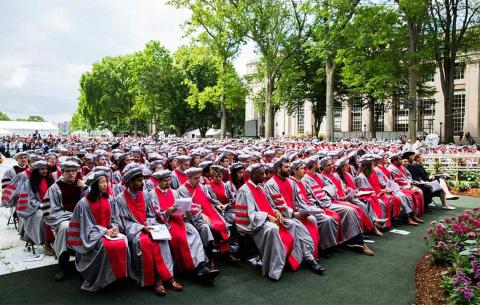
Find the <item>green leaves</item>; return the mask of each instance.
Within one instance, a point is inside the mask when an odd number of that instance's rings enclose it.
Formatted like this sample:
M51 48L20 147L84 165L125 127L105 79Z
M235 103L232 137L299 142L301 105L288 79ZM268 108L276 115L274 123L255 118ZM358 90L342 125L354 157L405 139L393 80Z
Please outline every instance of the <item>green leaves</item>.
M10 121L11 119L4 113L0 111L0 121Z

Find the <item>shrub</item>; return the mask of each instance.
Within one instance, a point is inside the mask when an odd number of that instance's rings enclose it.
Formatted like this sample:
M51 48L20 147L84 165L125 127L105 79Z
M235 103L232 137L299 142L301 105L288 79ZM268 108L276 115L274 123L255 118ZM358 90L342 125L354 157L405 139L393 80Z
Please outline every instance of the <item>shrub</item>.
M471 210L467 210L461 215L455 218L446 218L438 222L432 222L432 227L428 228L427 233L425 237L429 251L435 263L441 264L448 267L447 271L443 276L442 286L446 289L449 296L449 304L480 304L480 207Z

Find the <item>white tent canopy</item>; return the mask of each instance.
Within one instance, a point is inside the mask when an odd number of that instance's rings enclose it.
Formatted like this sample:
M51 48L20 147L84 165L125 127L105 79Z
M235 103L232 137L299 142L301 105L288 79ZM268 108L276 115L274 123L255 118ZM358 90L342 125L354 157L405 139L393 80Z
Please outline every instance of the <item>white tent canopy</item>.
M36 131L38 131L40 135L44 136L50 134L54 135L58 135L60 129L51 122L41 122L19 121L0 121L0 134L5 135L14 135L12 134L24 136L32 135Z

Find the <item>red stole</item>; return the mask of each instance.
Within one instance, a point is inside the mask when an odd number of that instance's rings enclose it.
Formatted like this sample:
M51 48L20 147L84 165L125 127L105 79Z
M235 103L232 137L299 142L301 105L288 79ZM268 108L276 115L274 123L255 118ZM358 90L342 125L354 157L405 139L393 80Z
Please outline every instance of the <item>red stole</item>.
M174 171L176 175L177 176L180 183L180 185L186 184L184 183L188 180L188 176L185 174L181 172L177 169L174 170Z
M189 183L185 183L185 185L192 197L192 201L200 205L204 214L209 217L214 231L220 234L223 240L228 240L229 237L226 224L224 220L215 209L204 192L200 185L199 185L194 189Z
M317 182L318 185L322 187L324 186L323 183L323 182L320 177L316 174L314 174L310 172L306 172L307 176L308 175Z
M284 247L287 259L291 266L293 270L297 270L300 266L300 262L297 261L294 256L291 255L293 249L294 243L294 238L290 233L284 226L280 225L279 228L279 233L282 243ZM260 187L256 187L251 184L247 182L247 186L248 186L260 211L266 212L269 216L277 217L277 216L270 204L265 194Z
M344 176L345 182L347 186L348 187L354 190L358 189L357 188L353 180L353 178L350 173L346 172L343 172Z
M340 197L346 197L346 195L342 188L341 181L334 176L330 173L322 172L322 175L326 177L328 179L336 186L337 190L337 195Z
M44 177L43 176L40 180L39 188L38 191L38 195L41 203L43 200L47 192L49 187L48 184L47 179Z
M273 178L279 187L281 195L285 201L286 205L292 209L294 209L293 200L293 190L291 186L290 181L287 179L283 180L279 177L276 175L274 175Z
M172 236L170 243L173 253L175 260L180 271L191 271L195 269L190 250L188 243L184 220L180 215L170 215L169 220L170 228L170 232ZM175 201L173 193L170 188L166 190L168 191L164 194L161 190L156 187L155 190L160 207L162 210L166 210L172 206L173 206Z
M377 166L377 168L379 168L387 178L391 178L391 174L388 169L383 166Z
M106 251L107 257L111 265L114 274L116 279L121 279L127 277L127 245L124 239L118 240L110 240L105 237L102 237L102 241L104 245ZM110 221L111 219L111 209L110 204L107 198L101 197L100 200L94 202L88 201L90 210L92 213L96 223L108 229L111 227Z
M227 204L229 203L229 199L226 195L225 186L223 182L221 182L218 184L212 181L209 181L208 183L212 188L216 195L219 201L223 204Z
M143 195L143 191L139 191L137 194L137 198L135 199L131 196L127 187L124 191L124 195L129 209L138 223L145 225L146 221L146 209Z
M155 269L163 281L169 280L172 276L165 263L161 251L160 244L156 241L152 240L148 233L140 232L140 236L142 268L142 286L150 286L155 284ZM124 195L129 209L138 223L145 225L146 223L146 208L143 195L143 191L138 191L136 200L131 196L127 189L124 190Z
M320 236L318 228L315 223L314 223L307 218L305 218L300 221L305 225L305 226L309 232L311 237L312 237L314 244L314 257L317 258L318 256L318 250L319 246ZM304 183L295 179L292 178L292 179L300 189L300 196L301 194L303 200L309 205L309 200Z
M372 187L376 194L378 194L381 192L382 188L382 186L380 182L377 174L375 170L373 170L369 178L368 176L367 179Z
M109 202L107 198L101 197L100 200L93 202L89 201L88 200L90 209L94 217L97 224L102 226L106 228L110 228L111 210Z

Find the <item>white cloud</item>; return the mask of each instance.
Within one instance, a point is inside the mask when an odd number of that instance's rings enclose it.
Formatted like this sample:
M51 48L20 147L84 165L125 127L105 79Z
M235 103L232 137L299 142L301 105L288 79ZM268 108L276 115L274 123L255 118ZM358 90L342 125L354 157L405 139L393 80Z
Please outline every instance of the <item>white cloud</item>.
M41 23L43 30L50 31L54 31L58 32L67 33L71 31L72 27L70 20L70 17L67 12L62 7L56 7L47 11L43 16Z
M19 89L25 86L29 72L27 68L20 66L16 66L0 65L0 69L1 85L4 87L14 89Z

